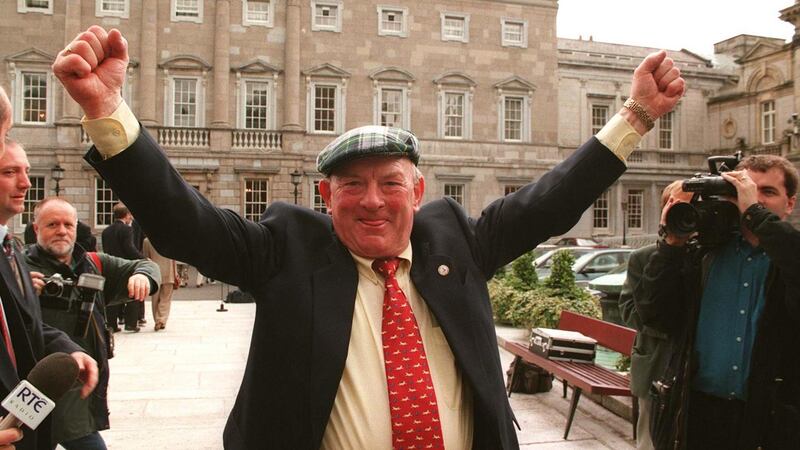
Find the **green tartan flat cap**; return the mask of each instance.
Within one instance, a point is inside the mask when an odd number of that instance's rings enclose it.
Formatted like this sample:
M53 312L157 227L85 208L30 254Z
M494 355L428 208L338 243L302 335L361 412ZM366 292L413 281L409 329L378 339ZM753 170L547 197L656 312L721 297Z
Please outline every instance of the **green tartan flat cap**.
M398 128L371 125L357 128L348 131L337 138L325 147L319 154L316 161L318 171L326 175L330 175L335 167L345 162L360 158L372 156L397 156L409 158L417 166L420 157L418 140L411 132Z

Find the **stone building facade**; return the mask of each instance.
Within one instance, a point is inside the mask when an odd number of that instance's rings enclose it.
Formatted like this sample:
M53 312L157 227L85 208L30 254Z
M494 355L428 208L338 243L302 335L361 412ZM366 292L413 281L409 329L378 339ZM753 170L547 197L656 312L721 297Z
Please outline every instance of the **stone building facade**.
M0 2L0 24L2 28L0 84L9 90L16 116L11 136L25 145L32 165L30 203L57 192L77 205L79 216L97 232L110 222L114 194L81 158L90 142L81 129L79 107L67 97L49 69L56 55L74 36L92 24L119 28L128 40L131 60L122 94L150 133L160 142L179 171L210 201L256 219L270 202L287 201L325 210L316 190L315 158L319 150L344 130L367 124L388 124L412 129L421 140L423 157L419 166L427 179L425 201L447 195L459 200L472 216L490 202L538 177L573 151L622 106L628 92L631 72L651 48L556 38L557 0L442 0L438 1L250 0L17 0ZM673 115L657 124L631 158L629 171L583 217L570 235L598 236L610 242L652 235L657 229L658 193L669 181L701 170L706 156L731 144L719 138L717 123L724 114L706 111L719 106L737 78L737 66L713 67L710 61L686 51L671 51L688 82L688 92ZM31 214L26 213L13 226L18 234ZM56 166L64 170L62 180L55 182Z

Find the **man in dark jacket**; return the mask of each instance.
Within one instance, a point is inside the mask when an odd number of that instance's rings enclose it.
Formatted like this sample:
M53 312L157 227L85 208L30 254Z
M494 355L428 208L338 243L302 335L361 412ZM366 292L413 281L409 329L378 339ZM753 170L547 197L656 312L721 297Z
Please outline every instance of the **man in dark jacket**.
M721 448L732 449L797 449L800 445L800 333L800 232L785 221L794 208L798 182L797 171L787 159L771 155L755 155L744 159L735 170L722 175L737 191L736 205L741 213L741 234L699 256L687 250L690 237L667 228L664 238L650 257L633 295L642 299L637 306L643 324L670 335L677 342L682 342L690 364L679 379L684 379L680 417L667 419L676 423L672 438L691 449ZM679 201L670 200L662 211L662 223L666 223L667 211Z
M114 218L114 222L102 231L102 243L103 251L110 255L125 259L132 260L144 259L144 255L135 247L133 229L131 225L133 217L127 207L121 202L114 205L112 211ZM137 301L126 301L122 299L108 299L107 312L110 326L116 331L118 330L117 319L124 320L126 331L138 332L140 328L141 312L144 312L143 302Z
M563 233L575 224L584 210L624 171L624 160L655 119L673 108L684 91L684 81L664 51L649 55L634 72L630 99L606 127L562 163L537 181L488 205L478 219L471 219L453 199L440 199L421 205L426 181L416 166L420 157L419 141L410 132L390 127L364 126L340 135L318 155L316 168L325 176L319 187L331 215L280 202L273 203L258 224L209 203L181 178L157 144L140 125L118 94L128 60L126 42L118 31L91 27L60 52L53 69L67 90L86 112L85 128L96 144L85 157L130 207L155 246L163 255L193 264L203 273L253 293L257 306L251 350L241 389L223 434L226 449L404 448L414 442L418 448L507 449L518 448L511 410L505 392L486 282L499 268L553 235Z
M5 256L0 258L0 316L4 319L0 326L0 398L5 398L21 379L25 379L39 360L45 356L57 352L70 353L78 365L84 385L81 391L81 396L88 396L97 384L97 366L95 361L89 356L63 332L42 322L40 309L29 274L29 270L21 256L21 250L13 238L7 235L7 223L24 210L24 198L31 185L28 175L30 165L22 147L15 143L6 141L6 134L11 125L11 106L4 90L0 86L0 175L0 232L3 238L9 237ZM35 430L25 429L24 439L19 428L13 428L0 432L0 446L13 444L20 450L40 450L52 448L49 439L50 419L48 418ZM6 411L0 407L0 415L5 415Z
M128 260L101 253L87 253L80 245L76 245L77 225L77 211L68 201L53 196L39 203L36 221L37 244L28 248L25 257L30 269L43 273L46 278L58 273L66 280L77 281L83 273L102 275L105 279L104 289L95 296L95 304L85 333L78 333L76 329L81 309L80 298L68 289L62 295L48 295L44 292L40 293L43 321L66 332L73 341L85 348L98 363L100 369L98 385L92 396L82 400L75 389L67 392L58 403L53 413L52 445L60 443L66 450L95 449L105 448L105 443L97 430L109 429L109 415L107 397L109 374L107 345L110 337L106 332L105 313L105 298L129 297L140 300L157 290L160 277L159 268L149 260Z

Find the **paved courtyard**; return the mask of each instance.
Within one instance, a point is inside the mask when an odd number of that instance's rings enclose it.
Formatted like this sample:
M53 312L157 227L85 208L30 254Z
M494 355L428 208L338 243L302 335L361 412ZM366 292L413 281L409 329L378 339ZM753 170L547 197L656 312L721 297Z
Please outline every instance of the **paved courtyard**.
M174 301L166 330L154 333L148 304L147 326L138 333L116 333L117 356L111 360L110 408L112 429L102 432L111 450L141 449L222 449L222 429L239 387L247 357L255 308L255 304L226 304L227 312L217 312L221 290L219 285L213 284L198 288L185 288L178 291L178 301ZM561 385L557 382L550 393L533 395L513 394L511 403L522 429L518 434L522 449L633 449L630 424L586 399L582 399L568 441L561 440L568 410L568 400L561 397ZM511 362L510 355L501 350L505 368ZM517 330L498 329L505 336L514 336Z

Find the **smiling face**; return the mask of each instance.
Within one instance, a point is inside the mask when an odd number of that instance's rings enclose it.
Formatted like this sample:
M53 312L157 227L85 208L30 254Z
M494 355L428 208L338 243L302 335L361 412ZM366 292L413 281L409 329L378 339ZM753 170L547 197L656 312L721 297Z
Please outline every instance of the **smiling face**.
M367 258L379 259L397 256L408 246L414 215L419 208L424 190L424 181L421 176L415 183L415 168L412 162L406 158L392 157L366 157L339 166L330 177L321 181L319 189L331 215L337 235L347 248L357 255Z
M0 224L7 224L10 219L15 215L23 212L25 196L27 191L31 185L28 176L30 165L24 151L18 144L11 142L5 144L5 150L0 159Z
M63 262L68 263L71 259L76 239L77 213L73 206L63 201L53 200L41 205L37 213L34 228L36 232L38 245L55 257Z
M758 203L762 205L778 216L783 220L787 218L791 213L794 207L796 199L796 195L789 197L785 185L785 176L783 171L775 166L766 171L759 171L747 169L749 177L755 182L758 192Z

